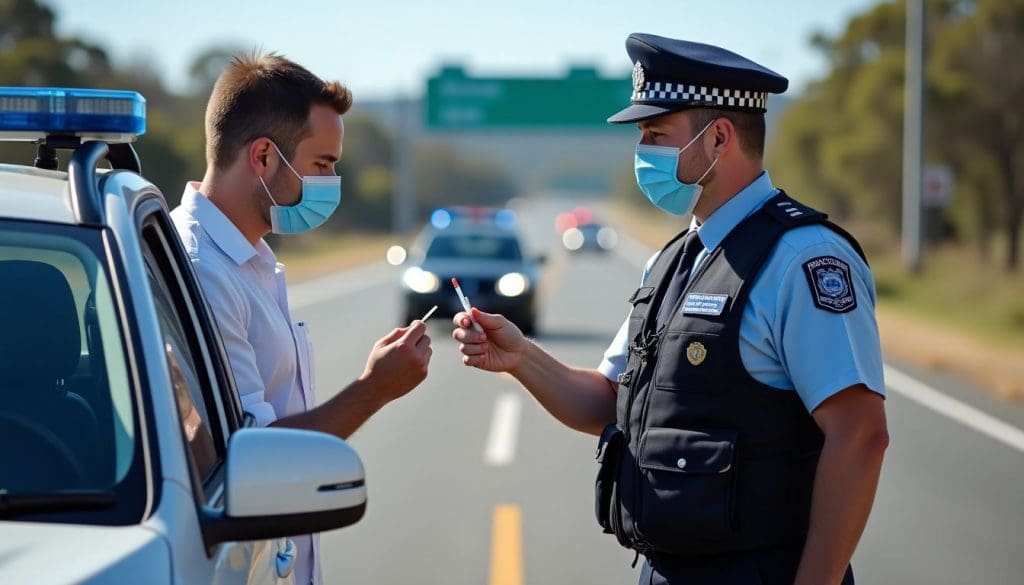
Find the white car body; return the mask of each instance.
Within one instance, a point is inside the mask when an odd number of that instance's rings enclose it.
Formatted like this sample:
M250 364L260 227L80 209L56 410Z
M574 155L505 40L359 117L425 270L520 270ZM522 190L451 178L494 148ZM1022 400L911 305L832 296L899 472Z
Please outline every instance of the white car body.
M181 404L156 309L144 248L149 245L139 231L170 226L166 205L157 189L133 171L92 169L80 185L65 172L0 163L0 237L6 226L70 226L87 224L89 195L76 192L89 182L97 188L96 208L103 225L94 225L110 242L108 259L126 331L127 360L134 402L128 406L138 423L137 450L141 450L140 468L145 476L136 519L111 524L76 521L73 513L61 515L3 514L5 493L0 492L0 583L121 583L176 584L215 583L225 585L293 583L295 548L288 536L345 526L360 519L367 502L361 462L353 450L339 438L310 431L246 428L254 425L242 416L218 335L188 262L173 262L164 275L171 282L184 283L183 329L194 327L202 343L189 357L209 382L203 386L205 405L215 407L203 423L218 429L216 471L200 482L194 473ZM163 229L160 234L170 258L180 246L173 229Z

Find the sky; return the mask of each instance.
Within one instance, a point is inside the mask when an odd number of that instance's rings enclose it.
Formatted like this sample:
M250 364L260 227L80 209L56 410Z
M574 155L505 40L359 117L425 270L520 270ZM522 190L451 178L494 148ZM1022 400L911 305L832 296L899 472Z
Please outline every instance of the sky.
M879 0L511 0L502 2L481 0L339 0L318 2L311 0L131 0L42 0L56 11L58 34L80 36L108 50L116 64L139 62L153 65L173 92L188 92L188 67L203 50L216 46L250 50L255 47L282 53L324 78L342 80L359 100L421 96L427 79L446 64L463 65L472 76L559 76L570 66L593 66L606 75L628 76L631 69L623 44L631 32L644 32L724 46L790 78L792 95L825 72L826 63L808 44L812 33L838 34L851 17L870 8Z

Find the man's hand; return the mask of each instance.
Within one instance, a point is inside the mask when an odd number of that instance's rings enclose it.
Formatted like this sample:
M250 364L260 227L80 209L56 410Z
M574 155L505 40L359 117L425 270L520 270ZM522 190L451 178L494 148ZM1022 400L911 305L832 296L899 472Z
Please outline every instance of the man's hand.
M395 329L375 343L366 363L366 367L362 375L325 403L316 408L292 415L274 422L273 426L316 430L332 434L346 440L367 420L389 402L405 395L425 379L432 352L424 323L418 320L405 327Z
M409 392L426 378L432 353L429 336L425 334L426 328L422 321L416 320L406 327L395 329L375 343L368 357L365 369L359 380L374 388L379 398L385 403L401 397Z
M472 318L484 329L482 333L473 330L469 316L464 312L457 313L452 321L455 326L452 336L455 340L460 342L459 348L463 355L463 364L484 370L495 372L511 372L521 363L528 342L525 336L516 326L501 315L486 313L474 307L472 311Z

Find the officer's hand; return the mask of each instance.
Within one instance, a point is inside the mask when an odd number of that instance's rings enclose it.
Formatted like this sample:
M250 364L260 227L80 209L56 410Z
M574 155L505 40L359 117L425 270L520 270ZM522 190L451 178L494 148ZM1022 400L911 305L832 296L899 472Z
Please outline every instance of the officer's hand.
M396 329L376 342L367 360L366 367L361 379L377 388L381 398L388 401L398 398L406 394L426 378L432 352L430 337L425 334L426 328L422 321L416 320L406 327Z
M528 341L519 328L499 314L484 313L473 306L472 311L473 318L485 332L479 332L472 329L472 323L465 312L461 312L454 316L453 322L456 328L451 336L461 343L459 348L463 355L464 364L488 371L507 372L515 368L521 360Z

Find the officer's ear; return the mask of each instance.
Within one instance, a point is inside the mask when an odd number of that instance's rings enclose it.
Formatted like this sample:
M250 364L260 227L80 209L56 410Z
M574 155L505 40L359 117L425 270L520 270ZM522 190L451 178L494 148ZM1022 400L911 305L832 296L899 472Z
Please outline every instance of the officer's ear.
M738 138L736 129L732 121L725 117L718 117L712 124L708 131L714 140L713 145L713 153L715 157L720 157L736 146Z

